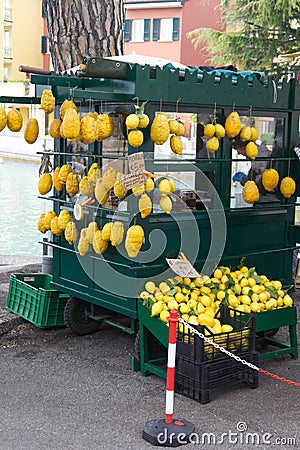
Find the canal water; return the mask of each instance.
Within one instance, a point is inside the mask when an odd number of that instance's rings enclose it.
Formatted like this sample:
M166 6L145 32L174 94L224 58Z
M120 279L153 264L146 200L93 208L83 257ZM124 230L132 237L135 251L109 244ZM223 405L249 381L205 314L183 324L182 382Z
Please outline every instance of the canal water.
M37 221L41 212L46 212L52 208L52 202L38 198L39 193L37 188L39 175L38 174L39 164L34 162L17 161L6 159L0 159L0 207L1 211L0 218L0 255L37 256L42 256L42 244L38 243L43 239L44 235L37 230Z

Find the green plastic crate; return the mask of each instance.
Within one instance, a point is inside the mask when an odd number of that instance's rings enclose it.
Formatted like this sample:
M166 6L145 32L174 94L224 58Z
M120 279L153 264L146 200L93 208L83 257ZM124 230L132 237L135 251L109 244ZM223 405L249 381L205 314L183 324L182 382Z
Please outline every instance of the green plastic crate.
M52 275L36 273L30 274L21 274L17 273L11 275L8 296L6 305L7 309L15 314L20 316L40 328L52 327L65 325L64 320L64 308L69 296L51 288Z

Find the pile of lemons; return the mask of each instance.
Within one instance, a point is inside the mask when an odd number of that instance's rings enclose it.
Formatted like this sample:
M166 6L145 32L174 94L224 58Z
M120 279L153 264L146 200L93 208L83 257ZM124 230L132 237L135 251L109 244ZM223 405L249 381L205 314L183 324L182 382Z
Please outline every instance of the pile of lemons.
M147 307L151 309L151 317L158 317L167 324L171 310L176 310L185 322L195 326L204 325L214 334L232 331L232 326L228 324L222 324L216 314L222 304L226 304L231 308L244 313L261 313L265 311L293 306L293 300L282 287L281 282L277 280L273 281L268 279L266 275L258 275L255 269L243 266L236 270L232 270L228 267L221 266L216 268L211 277L204 275L200 277L193 279L176 276L160 283L157 287L153 281L145 282L145 288L139 296Z

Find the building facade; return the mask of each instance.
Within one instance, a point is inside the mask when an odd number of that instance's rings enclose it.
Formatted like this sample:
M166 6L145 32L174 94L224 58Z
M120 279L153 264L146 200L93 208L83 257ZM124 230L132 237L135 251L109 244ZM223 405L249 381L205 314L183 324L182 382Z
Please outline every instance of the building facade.
M124 0L125 14L125 25L124 29L125 47L125 53L129 54L133 53L169 59L190 66L201 66L209 64L209 56L204 48L200 49L195 49L190 39L187 38L187 33L197 28L213 28L220 31L222 27L220 9L220 0Z

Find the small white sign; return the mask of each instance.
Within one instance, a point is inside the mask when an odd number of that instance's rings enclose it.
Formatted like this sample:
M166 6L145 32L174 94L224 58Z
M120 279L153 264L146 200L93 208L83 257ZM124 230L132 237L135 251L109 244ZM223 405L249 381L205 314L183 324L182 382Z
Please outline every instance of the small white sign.
M135 153L128 155L128 162L129 172L132 173L142 173L145 169L145 165L144 156L143 152L138 152L136 153Z
M125 175L122 179L122 185L125 190L128 190L141 185L145 184L147 179L147 176L142 173L131 173L127 175Z
M166 260L171 269L178 275L182 277L197 278L201 276L192 265L192 264L181 259L167 259L166 257Z

